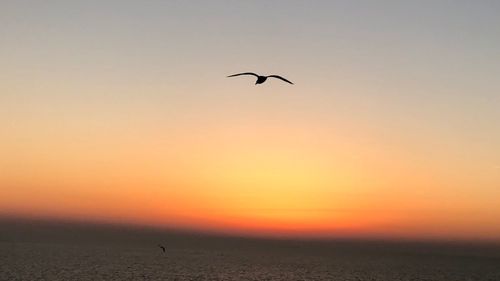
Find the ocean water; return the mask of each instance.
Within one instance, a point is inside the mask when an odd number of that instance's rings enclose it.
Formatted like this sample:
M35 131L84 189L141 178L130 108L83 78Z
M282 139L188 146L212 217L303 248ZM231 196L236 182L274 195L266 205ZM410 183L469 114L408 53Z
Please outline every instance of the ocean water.
M443 250L435 246L367 244L343 243L318 244L310 243L289 243L258 241L229 240L221 239L194 239L183 241L177 240L167 241L165 254L155 243L106 243L102 241L96 243L68 241L60 242L22 242L8 241L0 242L0 280L253 280L378 280L382 281L401 280L438 280L443 281L500 280L500 256L494 251L473 251L467 248L456 249L451 246Z

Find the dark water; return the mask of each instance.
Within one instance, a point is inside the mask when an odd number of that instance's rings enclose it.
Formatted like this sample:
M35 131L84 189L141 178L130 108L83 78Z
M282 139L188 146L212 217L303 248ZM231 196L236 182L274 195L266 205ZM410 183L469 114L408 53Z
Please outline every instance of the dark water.
M0 280L378 280L382 281L401 280L495 280L500 281L500 252L490 246L448 245L417 243L345 242L272 241L215 237L204 237L195 235L151 233L145 234L139 231L109 229L97 235L96 229L86 232L76 226L59 227L55 230L49 227L41 231L36 226L14 231L0 231ZM156 245L159 241L166 246L168 252L164 253Z
M453 255L397 253L371 253L357 252L349 253L344 249L340 252L325 253L320 251L316 254L311 251L274 249L267 250L263 248L242 250L236 249L170 249L164 254L157 248L153 247L124 246L82 245L44 243L10 243L0 243L0 280L382 280L500 280L500 259L492 257Z

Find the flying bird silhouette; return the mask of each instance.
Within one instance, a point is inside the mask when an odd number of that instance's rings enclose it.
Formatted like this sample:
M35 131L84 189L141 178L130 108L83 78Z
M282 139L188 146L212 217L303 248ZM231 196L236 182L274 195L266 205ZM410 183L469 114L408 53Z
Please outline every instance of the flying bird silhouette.
M165 252L166 250L164 246L160 245L158 245L162 250L165 254Z
M257 77L257 79L255 83L256 85L264 83L267 79L268 78L276 78L291 84L295 84L290 81L280 76L276 75L274 75L262 76L255 73L249 72L243 72L245 73L240 73L227 76L228 77L233 77L243 75L251 75Z

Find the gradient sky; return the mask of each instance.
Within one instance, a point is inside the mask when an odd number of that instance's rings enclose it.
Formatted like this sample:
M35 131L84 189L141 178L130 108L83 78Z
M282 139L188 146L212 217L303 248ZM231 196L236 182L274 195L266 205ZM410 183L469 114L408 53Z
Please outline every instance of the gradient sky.
M134 223L264 235L281 235L487 239L500 240L500 35L500 1L0 1L0 214ZM256 87L252 77L225 78L230 74L245 71L280 74L297 83L292 86L274 79Z

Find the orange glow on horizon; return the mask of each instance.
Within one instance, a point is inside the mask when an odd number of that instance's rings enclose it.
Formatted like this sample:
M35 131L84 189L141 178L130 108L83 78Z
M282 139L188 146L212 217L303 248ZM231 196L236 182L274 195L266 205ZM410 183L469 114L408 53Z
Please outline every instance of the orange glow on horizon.
M288 128L278 125L258 123L245 132L230 126L210 128L211 134L201 139L196 130L185 130L173 140L160 136L152 138L160 141L152 142L148 139L122 140L121 145L108 146L105 150L92 146L84 147L77 153L74 147L54 144L51 154L32 157L24 165L23 169L30 172L28 177L13 169L1 179L7 190L0 199L3 212L40 216L75 218L166 226L255 235L342 236L451 236L445 230L454 227L464 237L481 236L488 231L478 223L478 228L470 230L470 226L476 224L472 215L462 210L477 210L478 206L470 205L448 206L444 213L439 215L435 212L443 208L435 200L427 201L425 191L437 183L432 177L436 172L414 163L408 163L396 147L389 150L373 141L365 144L360 137L339 139L333 132L303 127ZM457 215L462 215L463 225L445 223ZM404 184L409 193L401 193L397 187ZM134 142L134 150L128 150L130 140ZM430 175L425 177L419 169ZM412 184L406 181L412 177Z

